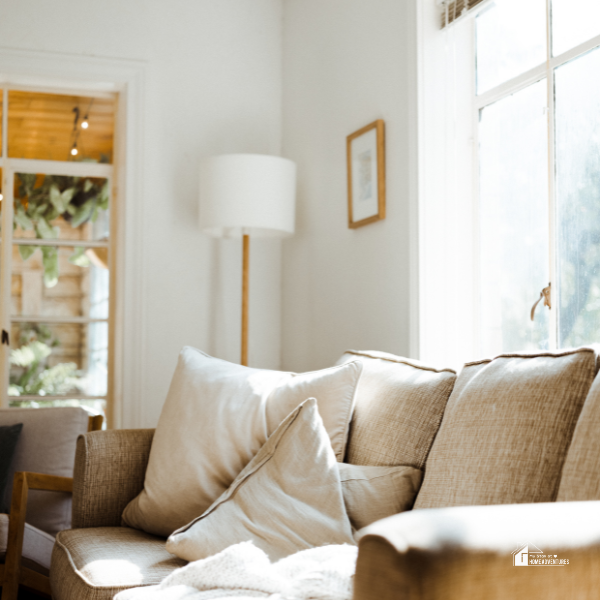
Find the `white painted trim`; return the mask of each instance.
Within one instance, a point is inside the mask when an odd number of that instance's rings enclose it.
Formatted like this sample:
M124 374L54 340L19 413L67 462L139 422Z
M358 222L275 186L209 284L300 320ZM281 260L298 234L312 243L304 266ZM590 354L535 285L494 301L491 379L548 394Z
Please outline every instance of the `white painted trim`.
M85 401L106 400L106 396L97 396L93 395L91 396L79 394L71 394L67 395L48 395L46 396L34 395L8 396L10 402L49 401L62 400L80 400Z
M113 175L113 165L102 163L80 162L68 162L48 160L22 159L8 158L9 164L15 173L27 173L51 175L59 175L79 177L86 177L111 178Z
M77 317L59 316L42 316L20 315L12 315L10 319L11 322L40 323L73 324L85 324L101 322L108 322L108 319L104 318Z
M47 239L25 238L16 238L12 237L12 245L23 246L47 246L72 248L76 247L95 248L109 248L109 242L105 241L78 240L58 239Z
M90 92L119 93L115 146L116 177L114 183L116 197L111 214L112 223L117 225L111 231L111 238L116 248L112 272L115 279L114 313L113 368L113 427L137 427L143 422L142 383L144 379L145 351L145 267L143 258L144 212L143 176L146 63L142 61L122 60L48 52L41 52L0 47L0 81L9 86L33 86L62 93L68 91L81 94L84 89Z

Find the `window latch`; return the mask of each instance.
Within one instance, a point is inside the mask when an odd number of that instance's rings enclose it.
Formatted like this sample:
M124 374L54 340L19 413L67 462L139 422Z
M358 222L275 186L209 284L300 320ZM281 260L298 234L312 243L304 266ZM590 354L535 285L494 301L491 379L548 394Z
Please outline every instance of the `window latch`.
M538 304L542 299L544 300L543 305L551 309L551 283L549 283L547 287L543 288L540 293L540 297L534 304L531 310L530 316L532 321L534 320L534 314Z
M10 346L9 334L6 330L2 329L1 339L1 343L2 345L7 344L5 345Z

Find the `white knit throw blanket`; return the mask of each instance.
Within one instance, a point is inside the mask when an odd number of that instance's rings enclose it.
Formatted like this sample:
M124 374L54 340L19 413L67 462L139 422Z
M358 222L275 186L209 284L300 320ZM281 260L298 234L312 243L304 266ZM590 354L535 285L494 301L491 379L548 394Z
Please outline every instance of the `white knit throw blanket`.
M250 542L244 542L232 546L214 556L193 562L175 571L159 585L135 588L121 592L115 596L113 600L225 600L229 598L237 600L261 598L272 600L350 600L352 596L353 580L357 555L357 547L348 545L332 545L305 550L289 556L272 564L267 555Z

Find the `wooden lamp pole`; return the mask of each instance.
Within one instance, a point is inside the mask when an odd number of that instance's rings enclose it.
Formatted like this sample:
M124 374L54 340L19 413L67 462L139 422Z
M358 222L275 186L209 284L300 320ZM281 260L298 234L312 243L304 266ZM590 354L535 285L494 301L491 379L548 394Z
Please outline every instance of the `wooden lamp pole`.
M241 364L248 367L248 335L249 313L249 254L250 236L247 234L243 234L243 254L242 277L242 291L241 346Z

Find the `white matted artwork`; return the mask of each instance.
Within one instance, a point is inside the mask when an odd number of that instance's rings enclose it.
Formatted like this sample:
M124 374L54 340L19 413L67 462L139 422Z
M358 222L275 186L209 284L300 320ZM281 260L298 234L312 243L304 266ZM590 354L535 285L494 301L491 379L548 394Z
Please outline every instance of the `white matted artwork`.
M385 147L384 120L378 120L347 136L348 190L348 226L353 229L385 218Z

